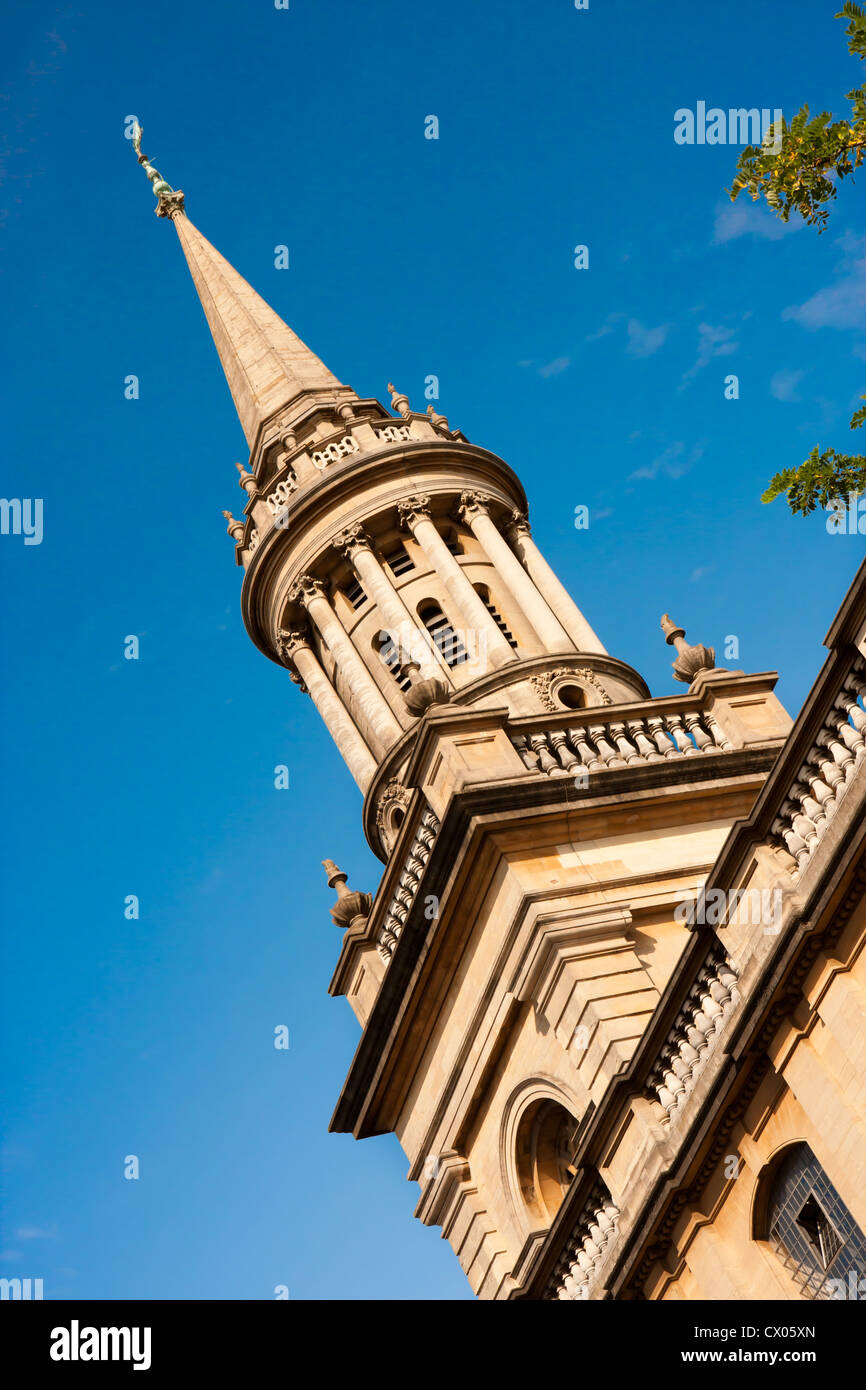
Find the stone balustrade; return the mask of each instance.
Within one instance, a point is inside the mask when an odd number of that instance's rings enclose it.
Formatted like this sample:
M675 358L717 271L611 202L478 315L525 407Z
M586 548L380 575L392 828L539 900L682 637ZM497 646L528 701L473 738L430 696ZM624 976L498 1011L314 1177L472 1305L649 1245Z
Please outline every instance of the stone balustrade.
M545 1293L545 1300L575 1301L588 1299L605 1251L615 1237L618 1229L619 1210L612 1200L604 1184L599 1181L595 1186L553 1271Z
M387 964L390 960L419 889L422 877L440 828L440 821L428 806L422 813L416 830L411 842L398 882L383 919L377 947L379 954Z
M668 1120L682 1107L738 1000L737 975L719 943L714 943L670 1031L658 1059L649 1074L648 1093L660 1103Z
M842 682L819 731L784 799L770 829L769 844L786 851L791 878L796 882L802 875L866 754L866 713L863 708L866 691L866 662L858 653Z
M560 728L546 728L540 732L512 734L512 743L528 770L554 776L568 775L574 777L641 764L662 763L671 759L733 751L733 746L712 713L705 710L672 710L657 714L611 719L606 707L577 712Z

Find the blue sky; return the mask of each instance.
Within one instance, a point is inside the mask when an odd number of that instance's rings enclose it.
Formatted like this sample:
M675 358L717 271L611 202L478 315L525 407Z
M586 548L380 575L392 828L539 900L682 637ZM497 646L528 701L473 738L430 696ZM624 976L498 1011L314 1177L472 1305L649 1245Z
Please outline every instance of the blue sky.
M354 886L374 891L381 868L362 840L359 797L308 700L252 647L239 618L239 577L220 511L243 508L233 461L246 459L244 440L172 227L152 215L153 198L123 134L127 114L141 118L146 152L186 198L189 216L346 383L385 400L390 379L422 409L425 376L440 376L440 409L471 438L505 457L525 482L536 538L612 653L640 669L656 695L675 689L658 618L668 610L695 642L740 641L739 668L780 671L779 697L795 714L823 660L822 638L862 555L863 540L758 501L769 475L821 444L847 447L847 421L866 380L866 258L861 184L843 187L824 235L727 197L737 149L674 143L674 110L688 106L838 109L859 76L831 4L648 5L598 0L579 13L568 0L326 3L95 4L7 6L4 15L0 236L8 327L2 361L6 445L2 495L45 499L42 545L0 536L4 594L5 937L2 1273L44 1278L46 1297L266 1298L282 1283L294 1298L468 1298L468 1287L446 1242L411 1218L417 1195L394 1137L358 1142L326 1131L359 1031L348 1005L325 992L339 950L321 858L336 858ZM140 1180L123 1179L124 1155L140 1156ZM275 764L290 766L290 790L273 789ZM140 660L123 660L126 635L139 635ZM574 245L589 246L589 270L574 269ZM141 898L140 920L124 919L127 894ZM291 269L274 269L277 244L289 245ZM139 376L140 400L124 400L126 375ZM424 140L426 115L439 116L439 141ZM273 1049L278 1024L290 1028L290 1050ZM739 376L739 400L724 399L727 374ZM590 506L589 530L573 526L579 504Z

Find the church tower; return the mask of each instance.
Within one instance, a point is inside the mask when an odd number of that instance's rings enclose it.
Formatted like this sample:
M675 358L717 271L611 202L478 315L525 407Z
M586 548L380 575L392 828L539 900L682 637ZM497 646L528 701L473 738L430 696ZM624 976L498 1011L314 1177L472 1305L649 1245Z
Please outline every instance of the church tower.
M421 1191L415 1215L449 1239L475 1293L486 1299L525 1297L557 1240L575 1256L556 1266L544 1297L596 1297L599 1264L629 1200L630 1173L617 1158L625 1126L608 1136L590 1173L574 1166L576 1147L615 1077L621 1079L693 936L705 930L688 912L736 819L747 815L791 726L773 692L776 676L715 669L713 650L687 644L683 629L663 619L681 692L653 698L640 674L606 647L543 557L531 534L523 485L507 463L389 385L390 407L344 386L207 241L186 216L183 201L140 152L140 130L135 146L158 200L157 214L174 222L251 452L237 479L245 495L242 517L226 514L242 579L241 608L250 639L312 700L363 796L363 830L384 871L372 894L325 860L341 942L330 992L346 996L363 1030L330 1126L359 1137L394 1131ZM627 1126L652 1131L698 1071L710 1038L721 1031L737 991L737 965L713 945L696 981L689 1038L679 1052L663 1051L656 1075L629 1098ZM563 1199L578 1180L585 1188L578 1242L556 1225ZM782 881L790 832L781 827L766 854L766 874Z

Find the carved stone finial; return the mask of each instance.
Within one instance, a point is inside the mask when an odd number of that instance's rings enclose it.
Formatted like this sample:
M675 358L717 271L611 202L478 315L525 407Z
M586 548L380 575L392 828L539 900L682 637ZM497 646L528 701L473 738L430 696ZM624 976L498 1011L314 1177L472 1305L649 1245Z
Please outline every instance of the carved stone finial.
M238 483L250 496L257 492L258 488L254 475L247 470L242 463L238 462L235 465L239 475Z
M136 122L133 130L132 141L138 160L151 184L158 201L155 211L157 216L173 218L184 211L184 193L173 188L150 162L149 157L141 153L142 127Z
M405 703L412 714L419 717L434 705L439 705L447 703L451 693L445 681L436 676L416 681L405 695Z
M408 399L405 395L398 393L393 383L389 382L387 388L391 395L391 408L405 418L409 418L412 413Z
M349 891L347 887L347 874L340 870L334 861L327 859L321 862L328 876L328 886L336 890L338 897L342 897L347 895Z
M447 417L436 413L432 403L428 405L426 412L430 419L432 425L442 433L450 433L449 424Z
M668 614L664 614L661 619L661 627L666 637L667 644L675 646L678 654L677 658L673 665L673 671L675 678L690 685L700 672L713 669L715 665L715 649L701 644L691 645L685 642L685 629L676 625L670 618Z
M223 510L222 514L227 519L227 532L237 543L242 538L244 530L244 524L241 520L234 518L231 512L227 510Z
M338 902L329 910L334 924L343 929L352 924L358 919L365 920L369 914L372 904L372 899L369 893L349 890L347 886L347 875L331 860L321 861L328 876L328 885L336 890Z

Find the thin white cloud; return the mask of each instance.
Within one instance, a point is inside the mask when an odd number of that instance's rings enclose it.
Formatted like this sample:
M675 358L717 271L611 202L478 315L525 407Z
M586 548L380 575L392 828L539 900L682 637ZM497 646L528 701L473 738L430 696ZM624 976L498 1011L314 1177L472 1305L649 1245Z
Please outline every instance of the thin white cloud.
M560 374L570 366L572 359L568 356L560 356L536 370L541 377L546 378Z
M801 398L797 389L805 374L805 370L789 369L783 369L774 373L769 384L770 393L775 399L785 402L799 402Z
M584 341L588 342L592 342L610 334L617 323L623 319L624 315L620 312L615 312L608 315L604 323L596 332L586 335Z
M739 344L734 341L735 329L722 326L715 326L701 322L698 326L698 356L692 366L683 375L680 385L680 389L715 358L728 355L738 350Z
M667 323L654 328L645 328L641 322L636 319L630 319L627 324L628 341L626 351L632 357L645 357L655 354L663 345L671 326Z
M721 204L716 211L713 240L713 244L722 244L746 236L767 240L776 241L806 225L799 217L786 223L770 212L756 204L746 201L744 195L735 203Z
M660 474L674 480L683 476L703 456L704 444L700 442L687 449L685 442L679 439L670 444L648 464L636 470L629 475L629 480L655 480Z
M793 320L809 331L825 327L851 331L866 331L866 236L858 237L849 232L836 242L842 249L842 257L836 268L837 280L798 306L789 306L782 314L783 320Z

